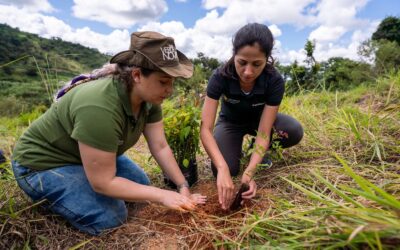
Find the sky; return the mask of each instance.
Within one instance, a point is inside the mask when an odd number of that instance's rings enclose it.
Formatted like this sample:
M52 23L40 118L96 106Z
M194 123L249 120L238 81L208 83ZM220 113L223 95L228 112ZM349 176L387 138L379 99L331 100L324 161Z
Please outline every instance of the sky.
M256 22L266 24L273 33L275 40L273 55L280 63L287 64L296 60L301 63L305 58L304 45L308 39L315 42L315 57L319 62L337 56L360 60L356 50L360 43L370 38L382 19L388 16L400 16L400 0L196 0L113 0L109 1L83 0L0 0L0 22L46 38L58 37L63 40L81 44L88 47L95 48L104 53L112 55L129 48L130 33L137 31L151 30L173 37L177 48L191 58L196 57L197 53L201 52L208 56L224 61L228 60L232 54L232 37L239 28L248 23Z

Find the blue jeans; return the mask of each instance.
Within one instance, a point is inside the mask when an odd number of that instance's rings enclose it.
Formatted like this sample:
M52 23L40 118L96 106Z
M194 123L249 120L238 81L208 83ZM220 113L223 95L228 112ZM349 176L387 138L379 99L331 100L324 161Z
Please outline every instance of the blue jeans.
M48 208L55 213L60 215L64 218L79 230L96 236L105 230L119 226L125 222L127 217L127 209L123 200L113 198L94 192L86 176L82 165L69 165L42 171L38 171L27 168L12 160L14 174L19 186L33 201L48 200L50 204ZM144 171L126 156L119 156L117 159L117 171L116 175L144 185L150 185L149 179Z

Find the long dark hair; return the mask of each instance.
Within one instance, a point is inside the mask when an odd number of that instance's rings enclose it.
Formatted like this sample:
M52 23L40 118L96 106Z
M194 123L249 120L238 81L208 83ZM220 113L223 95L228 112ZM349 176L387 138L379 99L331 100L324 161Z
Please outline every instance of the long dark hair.
M273 36L270 30L266 25L257 23L249 23L238 30L235 34L232 40L233 49L233 53L232 57L228 60L222 68L221 72L223 76L230 78L236 79L237 75L234 64L234 57L241 48L248 45L252 46L256 43L258 43L260 47L262 52L264 52L267 59L267 62L264 71L269 72L275 71L274 64L274 60L271 55L274 42Z
M58 91L54 97L56 101L64 95L73 88L81 84L95 80L101 78L111 76L118 80L125 85L127 92L130 93L133 87L132 70L136 68L139 68L142 74L147 77L155 71L155 70L145 68L132 65L133 66L129 66L124 64L106 64L101 68L93 70L90 74L82 74L75 77L65 85Z

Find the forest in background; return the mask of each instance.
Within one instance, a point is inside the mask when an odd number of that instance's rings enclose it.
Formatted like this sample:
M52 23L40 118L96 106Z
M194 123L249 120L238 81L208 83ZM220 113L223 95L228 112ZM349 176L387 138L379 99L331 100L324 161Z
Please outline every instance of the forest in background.
M102 66L109 60L110 56L102 54L98 50L85 47L81 45L63 41L58 38L46 39L30 33L23 32L4 24L0 24L0 81L0 115L11 116L18 115L22 112L28 112L38 105L50 106L52 100L52 96L57 89L74 76L85 73ZM364 42L359 48L359 54L362 62L340 57L331 58L326 61L317 61L314 56L315 42L307 40L304 47L306 58L304 62L295 61L288 65L281 64L277 60L276 65L286 81L286 95L293 95L303 91L326 90L330 91L347 90L363 84L373 83L376 78L383 74L398 70L400 63L400 18L389 16L383 20L370 39ZM194 76L187 80L177 79L175 95L192 92L202 93L213 70L223 63L214 58L206 56L202 52L198 52L196 58L191 59L195 66Z

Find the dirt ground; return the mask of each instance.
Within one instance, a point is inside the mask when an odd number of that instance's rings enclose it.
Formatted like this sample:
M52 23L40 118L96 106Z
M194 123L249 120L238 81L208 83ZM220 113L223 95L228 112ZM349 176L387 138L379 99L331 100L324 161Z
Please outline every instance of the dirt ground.
M218 197L215 180L211 172L209 158L204 154L197 158L198 166L199 181L191 189L192 193L200 193L207 196L207 203L199 206L193 211L185 213L168 209L158 204L128 203L128 221L118 228L99 236L92 236L82 233L75 229L59 216L53 214L37 205L33 205L19 189L10 189L9 195L18 199L15 203L26 204L33 207L25 209L15 219L8 219L4 225L0 227L0 231L5 232L0 239L0 249L5 246L9 248L17 242L29 242L31 249L87 249L206 249L220 248L217 244L225 242L247 242L241 233L245 225L249 225L254 218L254 214L258 214L261 218L273 204L270 198L273 191L267 188L269 180L256 179L258 187L257 196L251 201L246 201L237 211L223 211L218 202ZM154 164L142 138L132 151L128 152L128 156L143 165L153 166ZM154 173L150 176L153 184L164 189L162 173ZM239 190L239 184L236 179L236 186Z
M118 229L113 233L112 237L119 238L129 235L141 235L141 237L138 249L215 249L214 243L220 241L236 241L241 229L250 213L254 213L261 214L267 210L270 204L267 198L271 190L263 189L259 190L256 198L252 201L246 201L241 208L235 211L226 211L221 208L218 202L218 197L214 181L209 180L197 183L192 191L206 195L208 199L207 203L203 205L199 205L195 211L184 213L177 211L167 209L159 205L153 204L144 205L137 208L130 208L128 222L122 227Z

